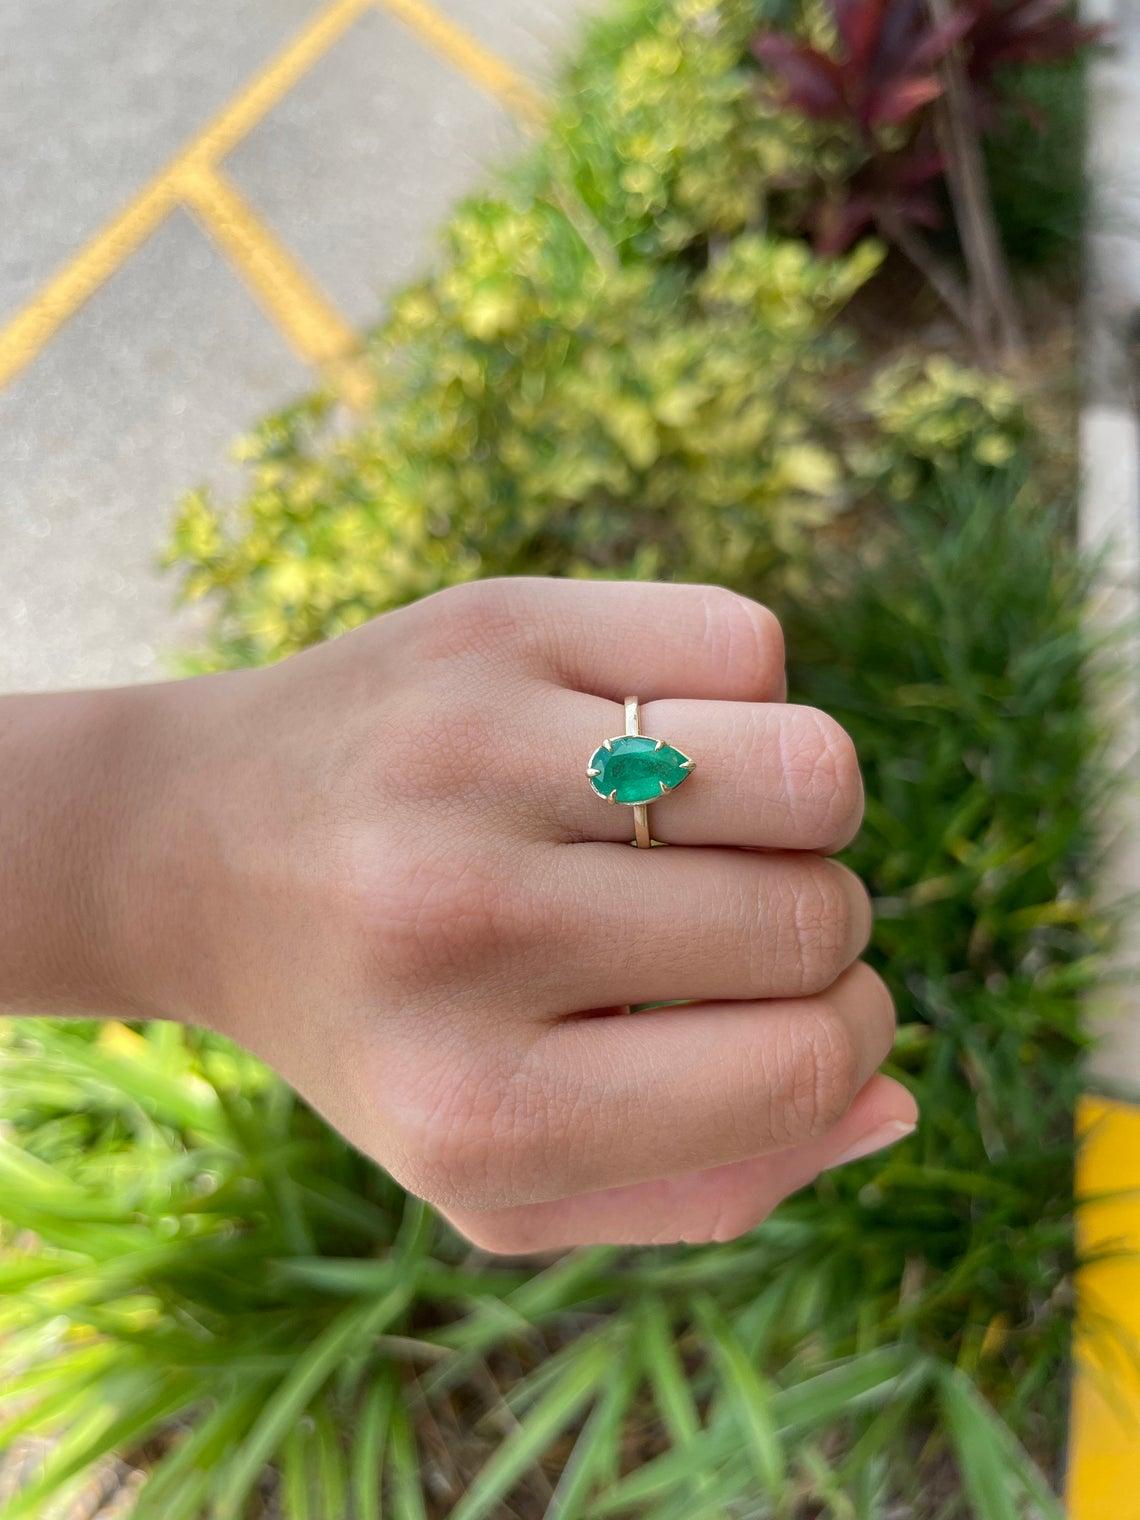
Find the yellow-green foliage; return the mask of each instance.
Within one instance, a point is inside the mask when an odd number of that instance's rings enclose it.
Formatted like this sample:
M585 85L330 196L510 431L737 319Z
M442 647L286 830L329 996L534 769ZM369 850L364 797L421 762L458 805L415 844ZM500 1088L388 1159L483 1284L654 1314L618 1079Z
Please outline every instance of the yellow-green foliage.
M768 183L793 178L802 169L815 132L810 124L774 110L757 92L755 74L742 65L756 20L756 5L746 0L638 0L618 8L570 74L551 127L545 155L554 172L565 171L575 191L604 227L623 257L675 250L702 239L730 236L759 222Z
M190 597L212 596L218 614L205 666L268 661L457 580L493 574L617 575L709 579L770 595L803 564L813 531L871 486L899 490L917 474L975 457L995 461L1015 431L1015 406L1002 385L939 361L893 369L872 385L856 445L834 416L861 412L849 395L833 407L846 346L832 319L880 259L870 243L837 260L817 260L801 242L767 236L757 225L767 177L784 171L805 142L765 105L741 63L755 10L749 0L629 0L598 26L568 76L546 138L516 176L513 190L463 205L447 227L440 271L401 296L371 347L378 397L369 417L349 431L331 424L328 401L316 397L263 424L245 447L251 489L232 517L201 493L184 503L171 553Z
M904 356L879 372L869 383L862 402L877 431L876 443L857 460L860 470L894 496L906 497L934 474L968 471L973 468L1000 469L1009 464L1027 441L1028 426L1024 408L1013 386L1001 377L964 367L943 355Z
M802 245L743 235L695 281L669 268L599 266L560 212L485 200L460 211L449 232L449 257L441 274L403 295L380 342L381 395L372 421L344 437L321 430L322 405L314 402L264 425L247 448L254 486L229 532L204 494L185 503L173 547L191 595L218 591L223 611L219 661L273 659L447 583L484 574L529 573L709 577L752 586L801 555L807 534L843 501L839 452L829 441L819 383L840 347L820 332L878 260L870 245L836 261L816 261Z

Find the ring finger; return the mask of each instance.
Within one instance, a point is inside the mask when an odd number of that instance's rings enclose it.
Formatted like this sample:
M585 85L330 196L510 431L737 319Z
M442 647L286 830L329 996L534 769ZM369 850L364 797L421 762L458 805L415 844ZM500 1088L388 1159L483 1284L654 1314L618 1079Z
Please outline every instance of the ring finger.
M695 761L683 784L651 805L648 813L653 837L667 843L831 852L849 843L862 819L863 790L853 743L838 723L817 709L790 704L665 699L646 703L641 710L641 733L663 740ZM632 809L619 803L609 805L593 790L585 774L587 760L602 741L624 732L624 714L616 703L578 693L568 693L548 706L558 730L557 742L543 744L534 751L554 758L541 772L536 790L540 825L563 839L629 841L633 832Z

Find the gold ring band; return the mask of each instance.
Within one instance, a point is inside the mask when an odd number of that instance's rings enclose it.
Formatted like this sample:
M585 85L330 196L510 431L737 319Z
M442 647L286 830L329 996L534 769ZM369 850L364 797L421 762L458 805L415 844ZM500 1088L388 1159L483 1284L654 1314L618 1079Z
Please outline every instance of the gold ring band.
M608 802L632 807L634 819L634 837L631 843L638 848L649 848L656 843L651 837L648 816L649 805L676 788L687 778L695 762L663 739L654 739L642 734L639 698L631 695L624 698L625 733L602 741L588 762L586 774L592 789L598 797Z
M648 817L648 806L645 802L633 805L634 833L633 845L639 848L650 848L653 843L650 833ZM628 696L624 698L625 732L627 736L641 736L639 699L635 696Z

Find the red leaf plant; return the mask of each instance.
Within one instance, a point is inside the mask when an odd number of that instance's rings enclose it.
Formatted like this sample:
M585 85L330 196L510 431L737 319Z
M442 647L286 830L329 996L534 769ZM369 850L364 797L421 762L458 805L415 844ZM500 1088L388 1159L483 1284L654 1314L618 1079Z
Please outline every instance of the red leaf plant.
M890 241L902 241L904 226L935 230L946 222L939 186L945 170L942 155L936 149L919 147L869 158L838 190L824 191L807 219L816 251L823 255L836 255L848 249L863 232L878 231Z
M837 53L828 53L780 32L761 32L752 39L751 50L783 87L787 103L812 119L850 124L870 143L879 129L904 123L943 92L935 66L973 25L973 12L960 6L942 26L930 22L924 0L828 0L840 44Z
M989 88L997 72L1005 66L1062 62L1072 57L1082 49L1103 39L1107 29L1102 26L1081 24L1073 15L1070 0L962 0L972 15L965 59L966 71L976 90Z
M1101 28L1082 25L1072 18L1070 0L954 0L945 18L933 21L927 0L826 0L836 30L836 49L827 52L779 31L761 31L752 38L751 51L778 87L783 102L812 120L835 124L848 134L855 155L842 185L815 186L814 203L806 219L820 253L840 253L868 228L874 228L890 241L911 243L910 230L938 228L944 219L939 187L946 161L933 143L930 108L944 93L943 62L958 47L979 130L993 120L999 73L1008 65L1062 61L1104 34Z

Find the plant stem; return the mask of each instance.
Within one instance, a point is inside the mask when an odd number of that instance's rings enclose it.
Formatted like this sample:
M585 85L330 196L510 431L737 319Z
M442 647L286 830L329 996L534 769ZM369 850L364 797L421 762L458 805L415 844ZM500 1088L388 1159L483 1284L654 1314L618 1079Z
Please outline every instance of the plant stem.
M922 236L906 223L905 218L884 210L878 217L880 230L887 241L894 244L922 275L966 333L973 336L975 330L969 294L948 266L940 259Z
M935 109L935 122L946 166L946 175L964 256L969 272L970 327L983 357L992 357L995 345L1000 357L1013 357L1025 348L1013 290L993 213L968 84L958 48L949 52L940 67L945 91ZM934 24L941 25L948 19L948 0L927 0Z

